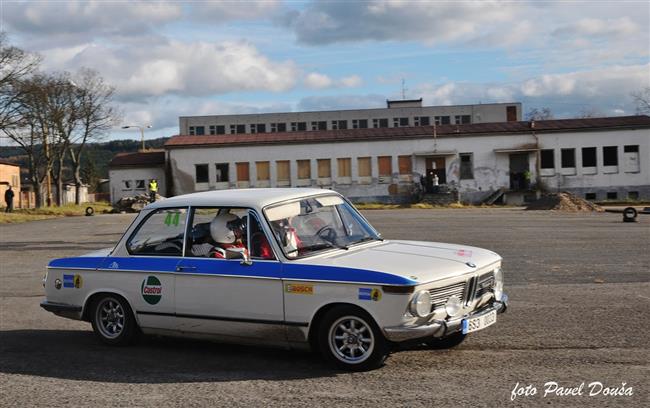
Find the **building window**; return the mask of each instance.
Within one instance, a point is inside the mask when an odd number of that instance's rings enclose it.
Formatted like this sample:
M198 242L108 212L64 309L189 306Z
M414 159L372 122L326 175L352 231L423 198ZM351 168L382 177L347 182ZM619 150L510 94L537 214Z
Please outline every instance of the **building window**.
M331 176L331 160L329 159L317 159L318 178L330 178Z
M270 162L266 161L262 161L260 162L256 162L256 171L257 175L256 176L258 181L266 181L270 180Z
M306 131L307 123L305 122L292 122L291 125L291 131Z
M607 200L616 200L618 198L617 193L618 192L607 192L606 196Z
M205 126L196 126L195 129L195 134L198 135L205 135Z
M603 148L603 165L606 166L618 166L618 163L617 146L606 146L604 147Z
M270 127L270 131L273 132L286 132L287 126L286 128L286 123L271 123Z
M358 176L361 177L371 177L372 172L371 165L371 158L369 157L359 157L358 160Z
M515 106L507 106L506 109L507 120L508 122L512 122L517 121L517 107Z
M327 122L325 121L315 121L311 122L311 127L313 131L320 130L327 130Z
M393 127L405 127L409 126L409 118L407 117L402 117L400 118L393 118Z
M426 116L417 116L415 117L414 118L414 126L429 126L430 124L430 117Z
M460 179L473 179L473 153L459 153L460 161Z
M132 180L122 180L122 190L124 191L128 191L132 190Z
M230 125L230 133L233 134L241 134L246 133L246 130L245 125L241 124L242 125Z
M596 193L586 193L585 195L585 199L591 201L593 201L597 199Z
M386 118L379 118L377 119L373 119L373 128L387 128L388 126L388 119Z
M469 115L457 115L455 117L454 116L455 124L467 124L471 123L471 116Z
M216 182L228 182L229 180L229 163L217 163L216 166Z
M633 200L638 200L639 198L639 192L637 191L629 191L628 194L628 199Z
M347 129L347 120L333 120L332 123L332 129L334 130L338 130Z
M540 151L540 154L541 162L540 167L543 169L553 169L555 168L554 159L554 150L552 149L544 149Z
M408 155L403 155L405 156L398 156L398 162L399 174L406 175L410 175L412 172L412 156Z
M277 161L276 164L277 181L280 182L286 182L290 181L290 161L286 160L288 161Z
M435 124L437 125L441 125L450 124L450 116L435 116L434 119Z
M239 182L244 182L249 181L249 163L247 162L238 162L237 164L236 162L237 180Z
M353 129L368 128L368 120L366 119L355 119L353 120L352 121L352 125Z
M561 149L561 167L564 168L575 168L575 149L571 148L567 149Z
M225 126L223 125L211 125L209 128L210 135L221 134L225 134Z
M379 156L378 159L378 174L381 178L382 177L392 176L392 157L390 156Z
M624 171L630 173L636 173L640 172L640 166L639 145L624 145L624 153L623 155L624 159L623 166L624 164Z
M625 145L624 148L624 153L638 153L639 151L639 145Z
M209 128L209 134L211 135L215 135L216 133L216 129L214 125L210 125Z
M582 167L596 167L597 165L597 156L596 147L585 147L583 148L582 149Z
M136 180L135 183L135 189L138 190L144 190L146 189L145 184L145 180Z
M189 135L195 135L195 128L194 126L190 126L189 129Z
M208 183L209 181L209 175L208 164L199 164L195 165L195 182L198 183Z
M252 124L250 125L251 129L251 133L264 133L266 132L266 128L265 124Z
M311 165L310 160L297 160L297 178L302 180L307 179L311 179Z
M338 177L351 177L351 159L349 158L339 158L338 160L337 158L338 172Z

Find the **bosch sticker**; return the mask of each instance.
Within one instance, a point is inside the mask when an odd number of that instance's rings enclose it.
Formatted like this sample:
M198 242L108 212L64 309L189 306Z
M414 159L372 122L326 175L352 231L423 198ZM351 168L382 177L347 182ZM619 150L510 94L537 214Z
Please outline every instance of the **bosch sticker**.
M382 295L380 290L378 289L366 288L359 288L358 296L359 300L367 300L378 301L380 300Z
M141 293L144 300L148 303L152 305L159 303L162 297L162 285L160 281L157 277L153 276L149 276L142 282L141 289Z
M287 284L286 283L285 288L286 293L296 294L309 295L313 295L314 291L314 289L313 285L303 284Z

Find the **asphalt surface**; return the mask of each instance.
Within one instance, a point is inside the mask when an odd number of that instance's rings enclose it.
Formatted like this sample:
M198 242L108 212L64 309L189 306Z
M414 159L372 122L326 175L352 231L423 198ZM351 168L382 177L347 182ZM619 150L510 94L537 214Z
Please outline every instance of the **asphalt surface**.
M328 368L316 354L152 337L131 348L111 348L96 342L89 324L56 317L38 307L43 295L41 281L48 259L75 255L113 245L134 217L130 215L108 215L48 220L15 225L0 225L0 406L368 406L438 407L443 406L650 406L650 324L650 215L641 215L638 223L622 223L620 214L569 214L503 209L476 209L468 210L398 210L365 212L368 218L386 238L443 241L490 248L503 256L507 291L511 299L509 312L499 316L496 325L470 336L456 350L436 351L414 345L391 355L383 368L367 373L342 373ZM581 395L545 395L545 383L554 381L563 387L581 387ZM629 395L589 395L591 382L599 382ZM535 387L537 393L510 399L516 384Z

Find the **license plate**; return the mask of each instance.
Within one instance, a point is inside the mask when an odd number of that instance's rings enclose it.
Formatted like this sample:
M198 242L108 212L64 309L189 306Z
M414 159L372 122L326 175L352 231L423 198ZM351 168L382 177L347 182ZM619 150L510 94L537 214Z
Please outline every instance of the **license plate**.
M488 313L477 317L462 320L462 330L463 334L474 332L485 328L495 323L496 321L497 314L496 310Z

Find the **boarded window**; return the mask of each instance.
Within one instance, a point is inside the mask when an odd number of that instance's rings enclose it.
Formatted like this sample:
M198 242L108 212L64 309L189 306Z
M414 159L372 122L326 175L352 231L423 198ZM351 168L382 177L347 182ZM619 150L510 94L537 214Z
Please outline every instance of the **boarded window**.
M227 163L217 163L216 166L216 181L219 182L228 182L229 180L229 164Z
M286 160L288 161L277 161L276 164L277 181L289 181L290 179L290 161Z
M460 161L460 179L473 179L473 153L459 153Z
M361 177L370 177L371 175L371 158L369 157L362 157L358 158L358 176Z
M561 149L561 167L564 168L575 168L575 149Z
M310 160L297 160L297 178L300 179L310 179L311 177L311 167Z
M249 181L249 163L247 162L238 162L237 164L236 162L237 177L237 181Z
M586 148L582 148L582 166L585 167L596 167L597 165L596 148L594 147L584 147Z
M541 168L544 169L553 169L555 168L554 161L554 150L552 149L544 149L540 151L541 163Z
M318 175L319 178L330 178L331 176L331 160L329 159L318 159L317 161Z
M412 172L412 158L409 154L408 156L399 156L398 159L399 174L411 174Z
M603 165L606 166L618 166L617 146L607 146L603 147Z
M263 161L259 162L256 162L256 166L257 180L260 181L270 180L270 163L267 161Z
M338 170L338 177L351 177L351 159L349 158L339 158L338 160L337 158Z
M195 182L198 183L205 183L209 182L209 175L208 164L199 164L195 165Z
M391 176L392 174L392 160L391 156L379 156L378 159L378 172L379 176Z

